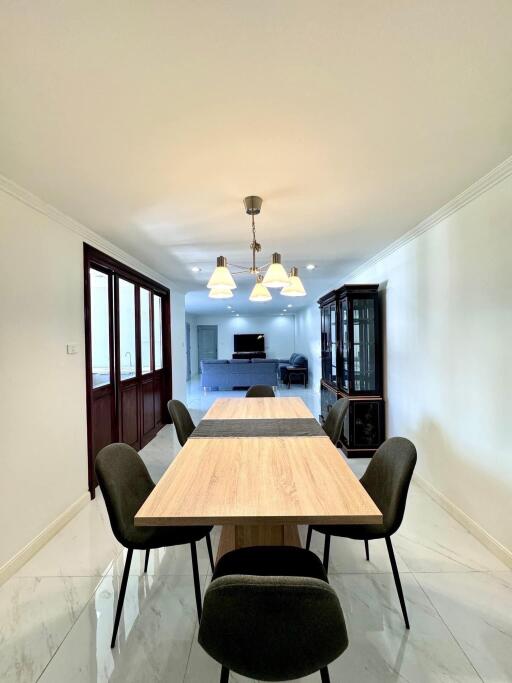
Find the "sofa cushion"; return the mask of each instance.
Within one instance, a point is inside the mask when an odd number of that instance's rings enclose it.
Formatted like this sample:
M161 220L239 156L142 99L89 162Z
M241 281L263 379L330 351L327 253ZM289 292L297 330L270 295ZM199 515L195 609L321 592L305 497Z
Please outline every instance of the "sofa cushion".
M249 359L232 359L228 361L225 361L230 364L247 364L251 362L251 360Z
M288 362L290 366L294 364L295 357L299 354L295 353L292 353Z
M228 362L227 360L223 359L209 359L205 360L202 360L201 363L216 364L227 364Z
M305 367L307 363L307 360L305 356L301 354L294 354L295 357L291 364L295 367Z

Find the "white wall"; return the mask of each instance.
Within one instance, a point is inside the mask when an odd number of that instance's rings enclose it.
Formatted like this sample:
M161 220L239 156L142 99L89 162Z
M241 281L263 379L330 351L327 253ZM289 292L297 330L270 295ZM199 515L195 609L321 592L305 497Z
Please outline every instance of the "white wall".
M289 358L295 349L294 315L279 316L234 316L200 316L196 318L197 325L218 325L218 359L231 359L233 351L233 335L239 333L244 334L261 333L265 334L265 350L268 358Z
M184 401L186 400L186 349L185 326L185 294L175 290L171 290L171 342L172 364L172 393L174 398Z
M512 377L512 176L509 176L419 236L371 266L359 270L349 282L378 282L384 291L385 310L387 435L405 435L416 444L419 456L417 470L423 478L501 544L512 551L512 527L510 520L512 493L512 421L510 416Z
M187 313L185 318L187 323L189 323L190 327L190 352L191 374L191 378L198 374L198 357L197 334L197 316Z
M321 378L321 350L320 327L320 311L317 304L313 304L295 313L295 351L302 353L308 358L309 374L309 386L318 392Z
M83 237L45 214L43 210L37 210L0 189L0 376L1 380L0 413L2 440L1 458L0 533L0 568L68 508L87 492L86 390L85 380L83 276ZM172 317L173 382L175 396L185 397L184 316L184 295L173 291L171 295ZM66 343L78 344L78 354L66 355ZM98 237L93 244L107 251L108 244ZM137 267L132 258L129 265ZM112 255L121 258L117 250Z

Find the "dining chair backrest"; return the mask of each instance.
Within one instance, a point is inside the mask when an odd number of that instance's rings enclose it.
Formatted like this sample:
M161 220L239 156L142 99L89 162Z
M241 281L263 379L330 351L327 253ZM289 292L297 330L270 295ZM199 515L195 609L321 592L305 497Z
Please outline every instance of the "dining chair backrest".
M271 398L276 397L272 387L268 385L253 385L248 389L246 393L246 397L269 397Z
M195 425L186 406L181 401L172 399L168 401L167 406L171 419L175 427L178 439L181 445L184 446L190 435L195 430Z
M283 681L301 678L318 671L336 659L347 648L348 638L343 613L336 593L328 583L319 579L306 577L229 575L213 580L206 591L198 637L199 642L210 655L229 669L249 678L266 681Z
M346 398L339 398L329 411L323 425L324 430L331 440L335 446L341 439L345 417L349 407L349 400Z
M103 448L98 454L95 461L95 470L97 478L107 509L113 533L118 541L124 546L129 547L140 541L142 529L134 527L134 517L155 486L141 457L131 446L123 443L114 443Z
M397 531L403 519L407 497L409 487L417 459L416 449L412 442L402 437L392 437L385 441L374 454L365 472L360 481L380 510L383 516L383 524L386 534L390 535Z

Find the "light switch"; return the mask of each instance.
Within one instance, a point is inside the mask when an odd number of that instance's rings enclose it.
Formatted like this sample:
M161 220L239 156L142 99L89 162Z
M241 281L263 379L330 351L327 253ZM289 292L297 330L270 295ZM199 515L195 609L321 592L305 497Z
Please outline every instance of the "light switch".
M77 354L78 352L78 345L75 343L69 343L71 344L67 344L67 354L70 355Z

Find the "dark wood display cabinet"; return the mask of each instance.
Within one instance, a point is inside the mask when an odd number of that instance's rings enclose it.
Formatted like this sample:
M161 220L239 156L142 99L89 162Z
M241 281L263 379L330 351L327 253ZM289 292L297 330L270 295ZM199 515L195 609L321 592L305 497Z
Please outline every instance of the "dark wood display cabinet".
M384 402L382 394L382 341L378 285L345 285L339 289L331 291L318 301L321 313L321 350L322 376L320 389L321 393L321 422L325 419L329 410L338 398L347 397L351 403L345 420L341 445L347 457L370 457L385 439Z

